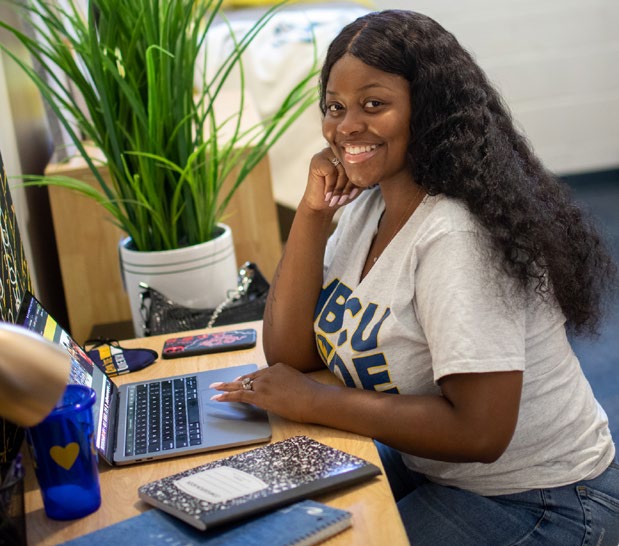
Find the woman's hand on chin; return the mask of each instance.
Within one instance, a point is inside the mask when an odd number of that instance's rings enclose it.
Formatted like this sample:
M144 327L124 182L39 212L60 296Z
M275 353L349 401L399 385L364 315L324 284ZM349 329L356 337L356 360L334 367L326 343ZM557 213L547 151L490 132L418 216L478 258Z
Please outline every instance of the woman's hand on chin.
M339 159L330 148L324 148L312 158L309 169L308 180L304 196L304 200L308 207L316 211L329 210L334 212L340 207L349 203L359 195L360 191L348 178L344 168Z

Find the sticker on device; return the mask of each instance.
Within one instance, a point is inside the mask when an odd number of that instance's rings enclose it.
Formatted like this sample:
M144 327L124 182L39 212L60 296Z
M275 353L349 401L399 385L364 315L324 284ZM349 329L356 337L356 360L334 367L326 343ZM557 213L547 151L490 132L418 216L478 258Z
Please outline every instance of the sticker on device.
M221 503L259 491L268 487L266 483L250 474L233 468L222 466L213 469L209 469L175 481L174 485L180 490L201 500L212 503Z

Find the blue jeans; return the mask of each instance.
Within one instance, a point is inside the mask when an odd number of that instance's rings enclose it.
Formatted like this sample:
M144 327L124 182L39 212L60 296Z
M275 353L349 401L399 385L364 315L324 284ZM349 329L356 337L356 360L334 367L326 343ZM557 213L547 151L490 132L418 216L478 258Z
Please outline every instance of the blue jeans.
M376 442L379 453L410 542L414 546L510 546L514 545L615 546L619 545L619 464L613 463L597 478L557 488L530 490L521 493L486 497L464 490L432 483L423 476L407 469L398 451Z

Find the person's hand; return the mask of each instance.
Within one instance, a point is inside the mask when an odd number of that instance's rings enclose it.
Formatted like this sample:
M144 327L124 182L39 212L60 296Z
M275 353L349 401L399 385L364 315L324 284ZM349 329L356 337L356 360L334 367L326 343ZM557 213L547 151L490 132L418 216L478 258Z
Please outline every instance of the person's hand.
M211 384L210 387L223 392L212 397L212 400L227 402L240 402L249 403L288 419L300 422L306 422L311 420L311 410L313 401L318 391L325 386L293 368L281 363L274 365L240 377L231 382L219 382Z
M325 148L313 156L310 164L307 184L304 199L307 205L314 210L334 210L352 201L361 190L350 182L342 165L329 147Z

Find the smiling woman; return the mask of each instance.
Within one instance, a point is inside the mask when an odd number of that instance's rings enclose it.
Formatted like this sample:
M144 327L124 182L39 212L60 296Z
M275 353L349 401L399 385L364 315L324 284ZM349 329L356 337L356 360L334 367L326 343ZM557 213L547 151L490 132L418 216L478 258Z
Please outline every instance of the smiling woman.
M408 82L400 76L389 74L368 65L352 55L345 55L333 66L326 90L326 108L323 124L323 134L335 154L342 162L349 181L357 187L366 188L388 178L397 177L403 179L404 184L410 185L413 177L405 155L410 137L410 115L411 105Z
M394 10L369 14L346 26L330 45L321 73L321 107L327 148L317 152L310 163L306 189L295 216L285 250L269 293L263 331L265 354L271 366L219 387L218 401L249 402L291 419L339 428L375 438L411 543L418 545L581 544L586 541L611 546L619 541L619 472L607 418L592 393L566 334L595 332L601 322L600 304L616 277L616 268L588 220L571 200L565 186L542 166L524 137L518 133L502 100L468 52L440 24L418 13ZM302 373L326 365L343 383L339 386L317 384ZM331 237L329 224L340 207L344 211ZM246 377L252 381L252 391L241 388Z

